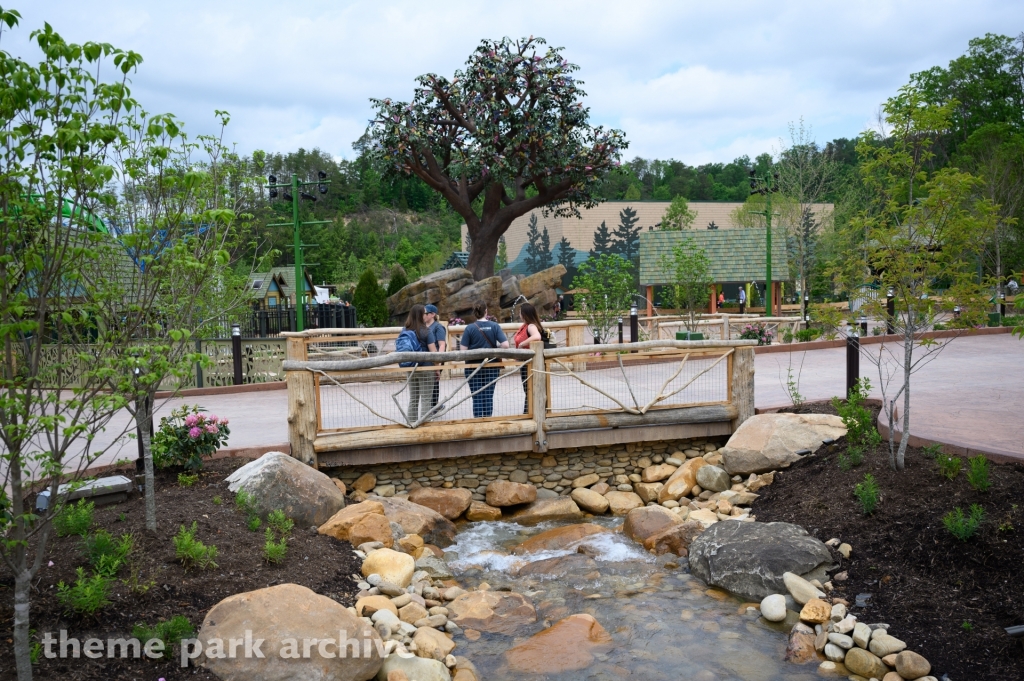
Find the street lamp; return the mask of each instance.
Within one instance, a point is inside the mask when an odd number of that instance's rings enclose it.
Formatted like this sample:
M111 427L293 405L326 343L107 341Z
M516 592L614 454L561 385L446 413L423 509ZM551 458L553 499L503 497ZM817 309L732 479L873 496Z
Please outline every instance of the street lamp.
M302 187L316 186L320 194L327 194L329 182L323 170L317 172L317 180L313 182L299 182L296 174L292 173L290 183L278 183L276 175L268 175L268 187L270 199L278 198L278 187L283 189L283 200L292 202L292 221L287 223L278 223L267 225L269 227L292 226L295 255L296 317L296 331L304 331L304 306L303 302L304 288L304 276L303 247L316 247L316 244L302 244L299 228L303 225L329 224L331 220L299 222L299 198L314 202L318 199L313 195L301 190Z
M779 192L779 180L780 176L778 172L758 177L755 170L749 170L750 195L760 194L766 197L766 208L762 211L749 211L753 214L762 215L766 218L766 300L765 317L772 317L774 312L773 306L772 265L772 231L771 224L773 215L772 210L772 194Z
M886 334L891 335L895 333L895 326L894 322L895 316L895 292L894 287L889 286L886 295L887 300L886 307Z

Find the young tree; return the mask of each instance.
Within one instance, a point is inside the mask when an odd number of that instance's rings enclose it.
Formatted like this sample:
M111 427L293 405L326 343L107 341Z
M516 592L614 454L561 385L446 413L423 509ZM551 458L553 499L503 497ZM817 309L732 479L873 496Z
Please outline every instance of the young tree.
M464 218L473 244L468 266L477 280L492 276L498 241L514 219L542 206L559 216L579 216L578 208L597 205L594 193L599 180L616 165L627 144L622 132L589 125L589 110L583 106L581 83L571 75L579 68L562 58L560 48L543 49L544 39L532 38L517 40L483 41L452 80L431 73L420 77L412 102L371 99L377 114L370 131L378 153L394 173L415 174L436 191Z
M575 309L586 318L596 339L607 342L621 317L630 307L634 290L633 265L617 254L605 254L587 260L579 269L579 273L573 280L573 288L579 291L575 296Z
M628 206L620 212L620 223L616 227L613 233L610 251L618 254L635 265L639 254L639 236L640 228L638 224L639 220L635 210Z
M360 277L353 294L353 304L356 308L357 317L362 325L370 327L383 327L388 323L389 314L386 302L387 295L385 291L380 285L373 269L367 268Z
M697 213L689 208L689 204L687 200L684 196L680 195L674 198L662 218L661 229L668 231L679 231L691 228L696 217Z
M697 320L699 313L707 307L710 293L710 287L714 283L710 271L711 263L705 252L690 238L685 238L673 251L672 256L663 258L662 266L673 273L672 296L674 306L683 311L686 317L686 329L692 333L697 332Z
M386 296L390 297L409 284L405 270L401 265L396 263L391 269L391 274L386 292Z
M577 273L575 252L568 238L563 235L558 244L557 253L557 262L566 268L566 278L563 280L571 282Z
M552 265L552 260L550 246L550 238L545 225L542 232L538 230L538 221L534 213L529 219L528 242L526 249L527 255L525 262L526 269L532 274L548 268Z
M887 140L871 130L863 134L858 144L863 181L870 194L871 206L849 224L845 260L836 264L836 272L847 294L862 297L865 283L877 282L881 294L866 302L865 311L892 324L901 338L898 344L879 344L877 354L865 352L865 357L877 365L884 410L890 426L890 466L901 471L911 431L911 376L946 346L921 335L944 313L959 305L964 326L978 320L986 308L980 284L976 279L976 266L983 235L991 231L997 211L990 201L975 197L980 180L954 168L928 171L936 138L948 130L951 107L925 105L920 93L909 85L884 105L885 121L892 128ZM900 444L895 446L896 400L903 398ZM886 291L894 295L896 314L891 319L886 314Z
M612 246L611 235L604 220L594 233L593 247L589 252L589 258L593 259L601 255L612 253Z

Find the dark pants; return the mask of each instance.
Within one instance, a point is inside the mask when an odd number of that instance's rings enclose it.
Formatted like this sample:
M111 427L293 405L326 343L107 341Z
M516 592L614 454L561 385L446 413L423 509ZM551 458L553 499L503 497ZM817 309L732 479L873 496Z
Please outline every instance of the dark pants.
M523 414L529 414L529 392L528 388L529 374L528 367L524 364L520 369L521 380L524 393L524 407Z
M472 392L473 414L474 418L491 417L493 410L493 397L496 385L493 381L499 376L499 368L484 368L479 370L475 376L470 377L476 369L466 368L464 372L469 381L469 385Z
M434 378L433 386L430 403L430 407L432 408L436 406L438 402L439 398L439 379L436 374Z
M739 314L744 314L746 306L746 302L740 302L739 305Z

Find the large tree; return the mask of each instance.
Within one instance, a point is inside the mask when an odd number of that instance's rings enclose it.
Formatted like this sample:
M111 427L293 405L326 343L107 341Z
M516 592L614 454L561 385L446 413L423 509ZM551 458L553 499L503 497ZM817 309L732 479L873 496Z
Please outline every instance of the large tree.
M431 73L420 77L412 102L371 99L377 114L369 129L378 155L389 163L391 172L416 176L441 194L465 221L473 245L468 266L478 280L492 276L499 241L514 219L542 206L559 216L579 216L578 208L596 206L595 190L599 181L614 167L627 144L622 131L590 125L580 81L572 75L579 67L563 59L560 48L545 48L543 38L484 40L451 80Z

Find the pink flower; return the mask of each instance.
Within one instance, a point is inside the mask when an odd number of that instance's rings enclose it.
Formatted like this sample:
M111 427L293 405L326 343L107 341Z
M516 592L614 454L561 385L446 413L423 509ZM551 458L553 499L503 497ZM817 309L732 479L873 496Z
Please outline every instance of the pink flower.
M227 426L229 422L230 421L226 418L222 418L221 420L220 418L220 424L223 426Z
M219 430L216 424L211 423L206 425L205 429L207 433L214 434L218 434Z
M198 421L197 415L193 414L189 414L185 419L184 423L187 427L191 427L195 426Z
M203 431L198 427L192 427L189 431L188 435L192 439L196 439L200 437Z
M217 423L219 418L215 415L209 415L207 418L207 422L212 423Z

